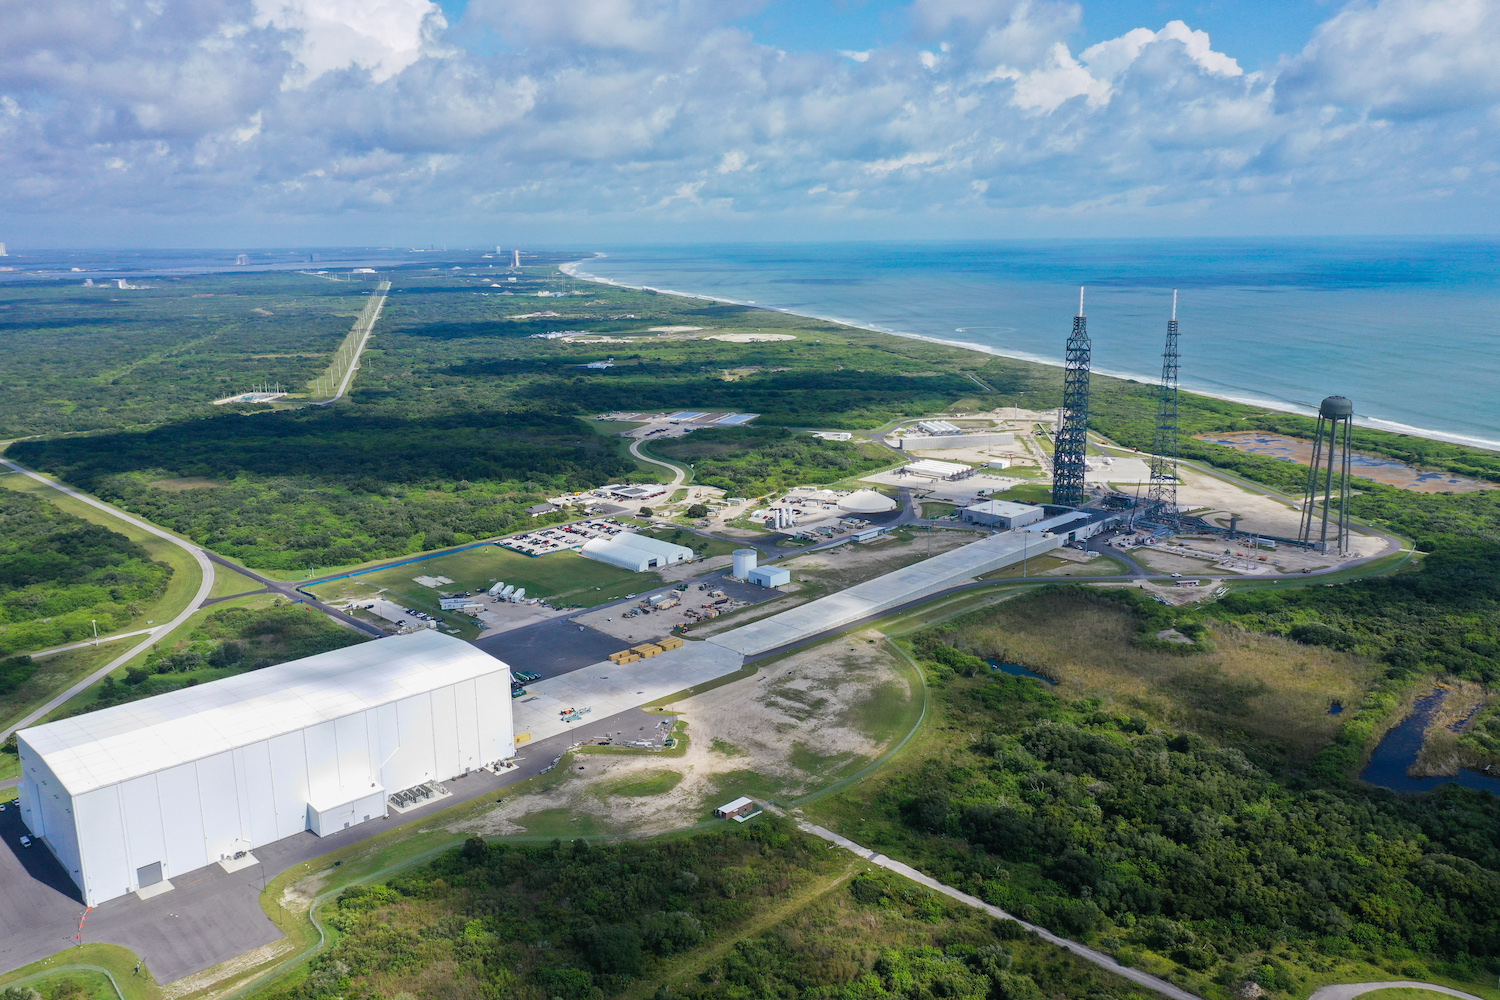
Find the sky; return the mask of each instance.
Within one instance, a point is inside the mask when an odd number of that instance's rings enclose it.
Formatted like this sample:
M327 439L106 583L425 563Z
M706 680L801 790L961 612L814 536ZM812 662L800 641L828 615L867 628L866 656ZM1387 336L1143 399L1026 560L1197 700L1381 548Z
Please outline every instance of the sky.
M1066 237L1496 233L1500 200L1500 3L1490 0L458 0L0 0L0 240L15 247L468 244Z

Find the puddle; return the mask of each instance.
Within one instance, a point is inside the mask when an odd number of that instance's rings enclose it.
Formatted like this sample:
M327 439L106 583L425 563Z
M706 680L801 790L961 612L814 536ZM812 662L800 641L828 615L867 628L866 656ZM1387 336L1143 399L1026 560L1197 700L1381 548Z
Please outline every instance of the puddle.
M1428 722L1446 695L1446 691L1436 690L1416 701L1410 714L1381 740L1367 766L1360 776L1364 781L1399 792L1429 792L1446 783L1454 783L1500 795L1500 777L1491 777L1471 770L1460 770L1458 775L1450 777L1411 777L1406 772L1420 751Z
M992 670L998 671L1017 676L1029 677L1043 682L1049 685L1055 686L1056 682L1040 674L1018 665L1007 663L993 659L987 659L986 662L990 665Z

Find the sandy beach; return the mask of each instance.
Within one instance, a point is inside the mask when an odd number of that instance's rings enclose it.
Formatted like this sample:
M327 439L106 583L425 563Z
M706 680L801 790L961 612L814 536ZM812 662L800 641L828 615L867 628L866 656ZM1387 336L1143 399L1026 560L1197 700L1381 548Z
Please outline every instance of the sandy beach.
M966 340L926 335L817 311L774 306L752 300L705 294L664 287L631 283L601 276L584 270L589 261L583 260L560 265L560 270L571 277L617 287L648 291L704 301L752 307L838 324L858 329L969 350L983 354L1040 364L1061 369L1060 358L1043 356L1014 348L1002 350L993 346ZM1356 413L1354 423L1358 426L1500 452L1500 440L1439 430ZM1315 407L1249 392L1217 391L1185 385L1183 391L1197 395L1275 411L1316 417ZM1120 379L1155 383L1156 372L1115 369L1095 363L1094 373ZM595 252L593 259L605 258L607 254Z

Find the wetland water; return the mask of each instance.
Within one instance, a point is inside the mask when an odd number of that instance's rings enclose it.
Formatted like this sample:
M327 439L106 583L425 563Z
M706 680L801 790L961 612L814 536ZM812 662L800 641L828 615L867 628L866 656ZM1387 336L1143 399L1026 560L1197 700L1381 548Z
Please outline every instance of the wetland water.
M1360 777L1364 781L1402 793L1429 792L1446 783L1457 783L1466 787L1485 790L1500 796L1500 778L1464 769L1452 777L1412 777L1406 773L1420 751L1428 722L1446 695L1446 691L1436 690L1416 701L1410 714L1382 739Z
M1032 678L1040 681L1048 685L1055 686L1057 682L1038 673L1016 664L1007 663L994 659L986 659L992 670L1014 675Z

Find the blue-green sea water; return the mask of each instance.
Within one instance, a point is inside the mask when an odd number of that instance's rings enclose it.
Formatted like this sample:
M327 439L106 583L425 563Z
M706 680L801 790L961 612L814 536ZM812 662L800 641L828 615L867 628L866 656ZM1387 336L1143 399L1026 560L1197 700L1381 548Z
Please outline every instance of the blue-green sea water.
M1061 240L1005 242L700 245L621 248L580 264L577 272L625 284L717 297L907 335L968 344L994 353L1060 364L1082 284L1096 371L1153 381L1159 378L1163 337L1174 287L1179 290L1183 386L1203 393L1310 413L1330 393L1350 396L1362 423L1500 449L1500 239L1329 239L1267 240Z

